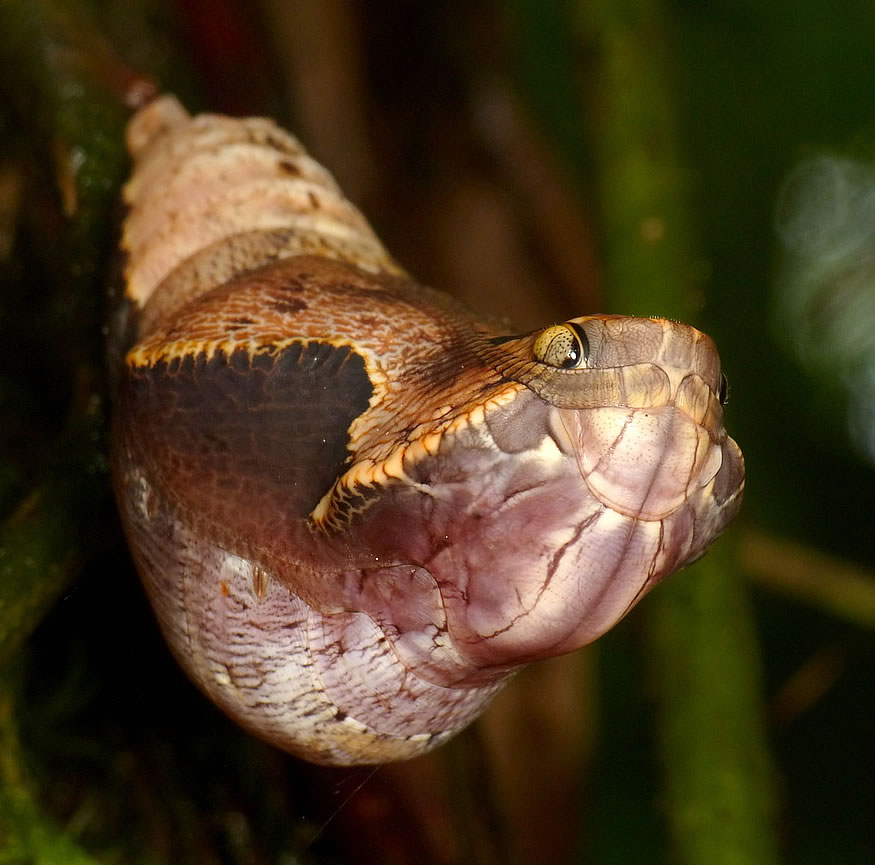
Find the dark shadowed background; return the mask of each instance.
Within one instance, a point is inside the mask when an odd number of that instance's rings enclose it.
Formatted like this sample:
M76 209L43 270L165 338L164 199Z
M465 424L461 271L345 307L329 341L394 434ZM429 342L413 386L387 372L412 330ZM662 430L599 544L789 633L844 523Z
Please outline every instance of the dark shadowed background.
M875 554L875 62L875 7L867 0L750 1L484 0L357 2L350 0L0 0L0 636L0 863L545 863L867 863L875 861L875 687ZM106 409L100 325L112 260L114 203L126 166L120 143L125 97L141 85L132 70L179 94L190 108L274 116L297 134L368 216L388 248L418 279L527 329L594 311L689 318L716 338L732 388L726 424L747 455L748 485L743 515L709 558L732 579L732 605L695 611L699 565L672 578L595 647L524 670L477 725L437 754L395 766L344 771L306 766L248 737L215 711L180 674L160 640L124 547L108 494L103 448ZM702 676L679 680L662 650L674 631L662 603L681 604L690 651L710 651ZM749 834L751 843L713 853L684 839L699 805L707 820ZM720 766L687 748L721 735L725 713L753 738L719 742ZM754 701L706 702L727 683L747 682Z

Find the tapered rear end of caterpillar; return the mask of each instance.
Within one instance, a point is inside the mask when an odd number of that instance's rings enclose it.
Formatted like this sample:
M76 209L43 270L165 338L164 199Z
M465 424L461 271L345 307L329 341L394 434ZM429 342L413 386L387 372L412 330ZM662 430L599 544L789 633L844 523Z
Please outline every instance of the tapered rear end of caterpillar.
M330 174L307 154L297 139L266 118L239 119L208 114L191 117L173 96L162 96L140 111L130 123L127 138L135 169L123 192L129 209L121 245L127 256L124 273L128 299L139 313L138 336L142 336L196 297L244 273L290 256L311 254L349 263L368 272L401 273L361 213L346 199Z

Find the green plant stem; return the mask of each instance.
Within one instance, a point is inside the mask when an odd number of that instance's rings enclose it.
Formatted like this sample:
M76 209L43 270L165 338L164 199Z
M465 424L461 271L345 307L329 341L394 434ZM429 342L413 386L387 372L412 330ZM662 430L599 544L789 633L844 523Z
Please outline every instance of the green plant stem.
M21 749L15 719L13 694L17 691L17 672L7 668L0 671L0 865L19 865L24 862L34 865L97 865L96 861L65 835L63 831L40 814L32 784L20 762Z
M827 613L862 627L875 629L875 574L871 571L801 543L772 535L760 530L749 528L742 534L739 550L741 566L756 584L766 589L808 604Z
M46 222L56 228L45 235L38 260L41 270L28 275L32 292L47 292L52 351L60 389L67 388L68 421L56 441L47 450L33 485L0 528L0 754L0 863L91 865L95 861L80 849L62 829L43 816L20 749L14 711L20 689L14 672L22 663L15 657L30 634L76 577L82 565L100 541L109 514L100 387L101 322L105 279L104 269L112 216L125 163L123 131L135 79L113 55L93 24L86 4L45 0L0 0L0 96L3 112L38 166L50 165L59 212Z
M46 613L76 577L84 560L98 542L102 525L110 518L108 489L103 443L103 414L96 400L92 409L75 417L55 445L43 468L38 484L0 529L0 666L12 657Z
M98 392L105 257L119 185L126 161L123 132L128 110L125 104L137 79L114 56L94 24L84 3L43 0L2 0L0 8L0 100L41 164L51 165L62 220L59 236L45 237L44 276L52 285L54 338L72 387L68 399L70 420L57 442L50 448L35 487L27 493L0 530L0 662L11 655L74 578L90 544L96 540L107 512L101 412ZM33 291L42 290L36 278Z
M609 300L616 311L631 315L663 315L689 321L698 315L701 303L696 250L687 203L689 178L679 151L669 70L671 60L659 2L626 0L580 0L579 11L586 51L589 109L594 168L600 200L601 241Z
M737 577L733 546L723 541L702 561L656 592L650 604L648 648L659 707L660 741L670 825L680 863L720 865L764 865L778 861L774 824L776 814L772 769L765 741L757 649L746 593Z
M656 590L648 601L647 649L658 707L659 744L664 774L664 800L674 847L674 860L686 865L764 865L777 861L771 765L766 746L760 701L759 665L750 613L730 542L722 541L704 560ZM679 151L667 14L657 0L584 0L578 4L579 20L595 66L589 71L593 89L593 147L599 180L607 285L613 309L624 314L660 314L695 322L700 306L701 287L697 283L697 244L687 203L687 175Z

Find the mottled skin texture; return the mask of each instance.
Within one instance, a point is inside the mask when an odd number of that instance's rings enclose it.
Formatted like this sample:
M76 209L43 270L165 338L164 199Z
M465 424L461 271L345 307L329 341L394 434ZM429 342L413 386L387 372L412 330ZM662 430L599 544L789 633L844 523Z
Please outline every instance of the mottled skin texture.
M131 208L125 228L128 325L118 330L134 334L121 377L113 432L113 469L117 495L130 545L164 633L180 662L200 687L241 724L285 749L316 762L365 763L407 758L440 744L472 720L519 665L575 649L604 633L658 581L701 554L738 510L743 482L741 454L722 426L720 362L712 342L695 329L664 320L587 315L549 339L508 336L438 293L418 286L397 266L324 170L269 121L188 116L166 97L137 115L128 136L136 166L125 196ZM573 366L560 368L547 346L575 349Z

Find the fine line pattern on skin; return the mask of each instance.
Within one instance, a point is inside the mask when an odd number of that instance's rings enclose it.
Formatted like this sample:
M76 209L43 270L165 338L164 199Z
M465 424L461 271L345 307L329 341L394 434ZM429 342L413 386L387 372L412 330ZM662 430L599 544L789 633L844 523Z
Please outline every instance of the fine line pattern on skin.
M160 625L176 657L197 685L242 727L303 758L326 764L382 763L411 757L441 745L478 716L517 669L531 661L575 650L605 633L655 584L704 552L740 507L745 472L740 451L722 425L723 376L714 342L696 329L669 320L588 314L526 334L508 335L440 292L419 285L393 261L363 217L296 140L267 120L188 115L172 97L162 97L140 112L130 125L134 170L126 189L127 317L115 338L131 337L113 353L125 358L115 410L112 461L114 485L128 541Z

